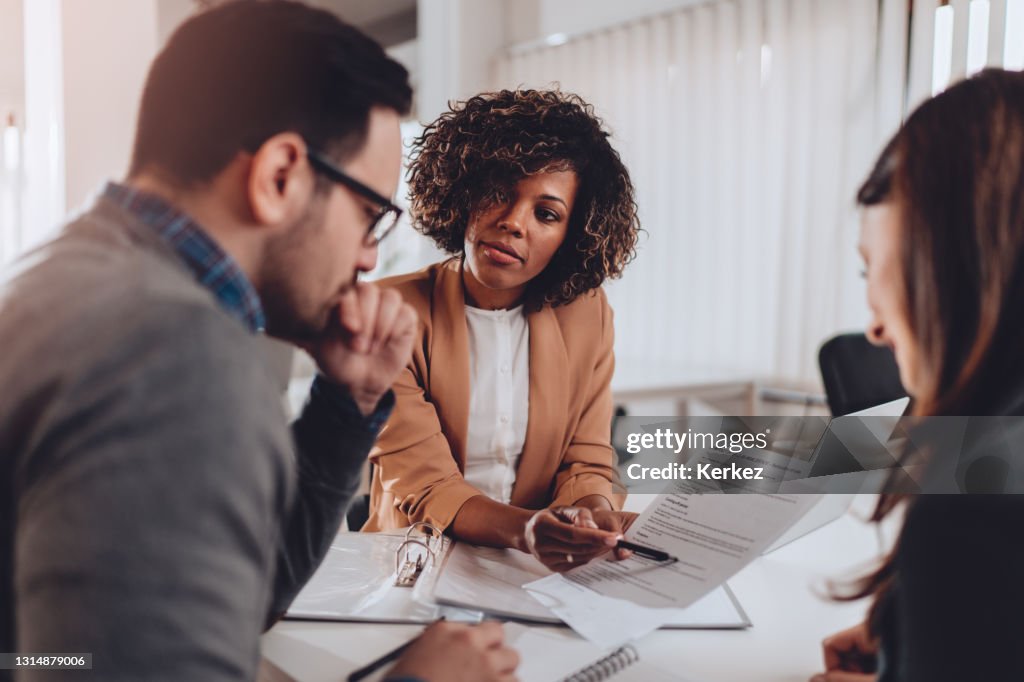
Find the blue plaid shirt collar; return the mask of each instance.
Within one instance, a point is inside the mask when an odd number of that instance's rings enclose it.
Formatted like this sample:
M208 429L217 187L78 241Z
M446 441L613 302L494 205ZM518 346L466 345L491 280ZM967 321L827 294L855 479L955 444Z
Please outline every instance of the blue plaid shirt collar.
M152 229L175 250L192 272L199 283L210 291L225 310L255 332L265 328L265 318L260 298L250 282L233 259L219 247L194 220L159 197L111 181L103 190L103 196L129 212Z

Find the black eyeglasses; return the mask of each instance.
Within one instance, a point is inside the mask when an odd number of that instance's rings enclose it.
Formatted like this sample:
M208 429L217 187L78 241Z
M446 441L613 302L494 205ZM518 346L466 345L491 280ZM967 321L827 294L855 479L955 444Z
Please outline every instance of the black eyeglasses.
M390 200L344 172L322 154L312 149L307 149L307 157L312 167L329 179L340 184L379 207L379 212L373 219L367 230L365 241L368 247L378 244L395 228L402 214L403 210Z

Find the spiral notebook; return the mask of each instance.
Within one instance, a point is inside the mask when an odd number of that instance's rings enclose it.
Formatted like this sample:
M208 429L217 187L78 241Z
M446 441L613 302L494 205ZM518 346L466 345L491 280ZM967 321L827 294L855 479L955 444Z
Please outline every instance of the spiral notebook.
M640 652L632 645L627 645L610 650L601 649L568 630L531 628L517 623L505 623L505 641L519 653L521 662L516 672L517 678L522 682L597 682L608 680L627 682L633 680L647 682L687 682L677 674L670 674L643 661Z
M603 650L565 629L531 628L516 623L505 623L505 641L519 653L521 661L515 676L522 682L598 682L604 680L615 682L688 682L677 673L670 674L642 660L644 654L632 645L610 650ZM257 682L336 682L361 665L346 659L335 652L307 642L303 638L278 629L263 635L261 642L263 657ZM387 676L389 668L383 668L366 682L378 682Z

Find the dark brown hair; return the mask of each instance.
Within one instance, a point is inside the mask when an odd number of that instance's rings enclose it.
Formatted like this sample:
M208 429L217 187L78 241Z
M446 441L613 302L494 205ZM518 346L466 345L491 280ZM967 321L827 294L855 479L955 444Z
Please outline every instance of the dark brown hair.
M899 212L901 260L906 311L920 360L921 385L915 396L915 415L1000 415L1024 385L1024 365L1019 359L1024 337L1024 73L988 70L961 82L921 105L886 147L857 196L862 207L892 202ZM876 632L881 608L896 576L891 555L876 572L864 579L850 598L875 595L870 620ZM882 495L872 518L880 522L901 500L900 495Z
M545 271L531 282L526 296L531 306L567 304L586 292L599 288L606 279L619 277L625 265L634 257L639 225L633 187L627 171L591 106L575 95L557 91L507 90L481 94L456 104L427 127L413 145L409 175L411 210L415 228L433 240L441 249L453 254L463 253L465 232L472 213L491 202L502 201L522 177L547 171L572 170L578 175L579 184L566 238Z
M224 2L197 14L177 28L150 67L141 101L129 175L149 169L159 171L166 179L187 188L211 180L241 151L255 152L269 137L288 130L300 134L310 145L343 158L358 151L364 143L370 110L378 104L404 114L410 109L412 94L406 69L389 57L376 42L329 12L294 2L272 0L257 2Z

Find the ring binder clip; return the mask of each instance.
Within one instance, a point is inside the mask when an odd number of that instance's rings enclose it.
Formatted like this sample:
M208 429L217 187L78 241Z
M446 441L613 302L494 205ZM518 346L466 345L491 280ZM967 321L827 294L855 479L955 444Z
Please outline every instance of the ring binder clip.
M404 541L397 547L395 556L396 566L396 575L394 586L401 587L413 587L419 577L430 563L436 561L437 550L443 536L437 528L426 522L417 522L412 525L406 533ZM417 530L422 534L417 537L413 537Z

